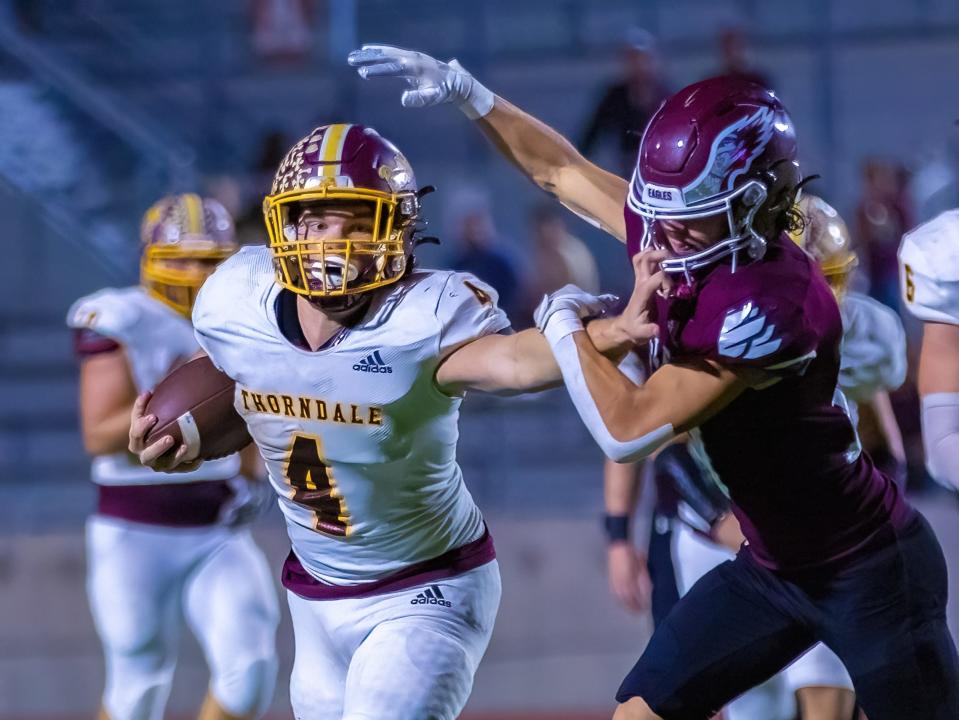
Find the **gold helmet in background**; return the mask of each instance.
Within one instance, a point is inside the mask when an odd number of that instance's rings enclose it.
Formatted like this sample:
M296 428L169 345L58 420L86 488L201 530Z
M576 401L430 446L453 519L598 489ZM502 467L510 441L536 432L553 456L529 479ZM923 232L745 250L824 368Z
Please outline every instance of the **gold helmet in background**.
M858 264L858 255L852 248L852 243L846 224L834 208L818 196L804 194L796 205L804 220L801 230L790 233L791 239L810 254L818 263L837 298L841 299L847 289L852 273Z
M219 263L234 253L239 247L235 237L233 220L227 210L218 201L189 193L164 197L147 210L141 223L141 238L143 245L141 264L141 283L150 295L189 318L198 290Z

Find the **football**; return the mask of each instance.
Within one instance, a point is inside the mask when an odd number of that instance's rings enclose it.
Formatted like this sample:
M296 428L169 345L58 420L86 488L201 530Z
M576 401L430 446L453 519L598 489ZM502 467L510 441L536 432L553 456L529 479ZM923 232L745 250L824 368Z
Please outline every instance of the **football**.
M155 415L158 420L145 439L148 445L168 434L174 437L176 447L185 442L190 448L186 459L200 458L208 460L224 457L240 450L252 441L243 418L238 414L233 405L235 381L215 367L210 359L204 356L190 361L176 369L158 384L145 409L145 414Z

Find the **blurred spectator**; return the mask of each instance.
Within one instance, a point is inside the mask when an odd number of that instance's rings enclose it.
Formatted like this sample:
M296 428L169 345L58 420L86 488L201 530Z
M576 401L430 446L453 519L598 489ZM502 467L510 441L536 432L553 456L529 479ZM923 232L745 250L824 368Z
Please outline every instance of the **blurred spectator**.
M449 265L454 270L472 273L496 289L499 295L499 304L511 316L515 314L519 288L518 277L513 260L496 246L501 245L497 236L487 197L483 193L471 190L461 192L451 203L446 225L454 248L454 255Z
M307 59L311 48L312 22L312 13L308 0L255 0L253 7L253 42L255 50L264 58L272 60L300 62Z
M746 33L741 27L729 27L722 30L719 35L719 43L721 62L721 66L718 74L736 77L751 81L768 88L773 88L772 80L768 75L754 67Z
M907 190L908 177L904 169L886 161L874 158L865 160L862 169L863 190L856 212L856 232L861 251L866 257L866 268L870 283L870 294L881 302L898 311L899 307L899 288L897 252L902 235L914 226L914 214Z
M607 87L580 139L579 148L583 154L589 154L603 137L615 138L618 154L617 171L626 178L632 173L642 134L650 118L669 93L660 76L660 69L653 36L641 28L631 28L627 34L626 41L622 49L622 76L620 80Z
M596 262L585 243L568 232L563 208L553 203L538 205L530 215L531 235L531 256L528 275L523 288L523 307L520 314L514 321L514 326L529 322L533 311L543 296L569 283L576 285L590 293L597 293L599 289L599 276Z

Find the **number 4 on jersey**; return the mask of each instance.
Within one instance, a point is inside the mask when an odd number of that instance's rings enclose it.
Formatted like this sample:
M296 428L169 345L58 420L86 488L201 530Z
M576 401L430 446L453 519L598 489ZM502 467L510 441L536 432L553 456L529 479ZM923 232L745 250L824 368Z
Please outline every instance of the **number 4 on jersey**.
M315 436L295 434L290 446L285 476L292 489L291 500L312 510L314 514L314 529L331 535L343 537L348 535L351 529L350 516L345 503L339 493L329 466L323 462L321 451L321 440Z

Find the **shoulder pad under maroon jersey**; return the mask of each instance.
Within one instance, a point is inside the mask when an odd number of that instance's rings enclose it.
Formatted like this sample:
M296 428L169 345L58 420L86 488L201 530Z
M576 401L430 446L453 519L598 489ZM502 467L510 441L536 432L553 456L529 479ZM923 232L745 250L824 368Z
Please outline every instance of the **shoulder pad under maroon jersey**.
M747 366L773 371L802 371L815 356L824 337L841 338L841 319L836 302L825 280L802 250L789 242L784 242L764 260L741 267L733 274L726 265L715 269L704 282L696 299L696 306L681 335L681 349L684 354L707 357L727 366Z

